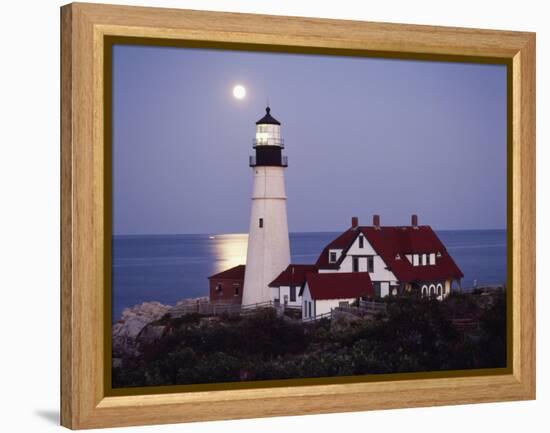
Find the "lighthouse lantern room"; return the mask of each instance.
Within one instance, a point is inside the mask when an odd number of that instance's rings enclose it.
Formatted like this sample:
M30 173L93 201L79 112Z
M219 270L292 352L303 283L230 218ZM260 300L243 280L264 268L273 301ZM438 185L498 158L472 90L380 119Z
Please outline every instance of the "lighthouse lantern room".
M249 164L253 172L253 185L248 244L247 257L242 301L243 305L249 305L267 302L272 300L272 291L269 285L290 262L290 252L287 217L284 172L287 165L287 157L282 154L284 144L280 131L280 123L270 114L270 107L266 107L266 115L256 122L256 134L253 144L255 155L251 156Z

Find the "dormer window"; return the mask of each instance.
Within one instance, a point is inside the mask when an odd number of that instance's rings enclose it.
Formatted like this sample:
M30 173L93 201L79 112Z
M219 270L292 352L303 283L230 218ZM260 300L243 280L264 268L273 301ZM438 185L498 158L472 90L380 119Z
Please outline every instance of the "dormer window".
M337 253L332 251L329 254L329 262L331 263L335 263L337 260Z
M360 249L364 248L364 238L363 236L359 236L359 248L362 248Z

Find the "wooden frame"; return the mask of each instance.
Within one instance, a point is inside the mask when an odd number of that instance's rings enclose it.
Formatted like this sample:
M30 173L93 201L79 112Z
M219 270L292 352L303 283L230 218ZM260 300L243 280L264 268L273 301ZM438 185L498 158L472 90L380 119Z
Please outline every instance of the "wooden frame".
M535 399L535 35L531 33L375 23L348 21L87 4L71 4L61 8L61 197L61 424L70 428L84 428L352 411L406 407ZM347 50L382 53L386 56L414 56L418 58L437 56L458 56L473 60L489 57L511 62L511 158L509 176L511 245L514 253L509 260L512 270L512 366L509 374L366 382L209 391L150 395L106 396L104 382L104 304L103 279L105 263L103 243L106 210L111 208L104 201L104 170L106 157L103 146L104 131L103 82L105 36L128 36L221 43L256 44L294 49Z

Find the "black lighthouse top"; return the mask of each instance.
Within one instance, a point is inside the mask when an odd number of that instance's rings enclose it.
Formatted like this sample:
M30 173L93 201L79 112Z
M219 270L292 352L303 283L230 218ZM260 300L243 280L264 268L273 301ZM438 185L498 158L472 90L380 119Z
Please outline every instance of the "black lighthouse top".
M250 157L250 167L269 166L287 167L287 157L281 154L284 147L284 142L280 134L280 122L273 117L270 113L270 107L267 105L265 116L256 122L256 135L253 141L255 151L255 155Z
M266 107L266 115L256 122L256 125L265 124L281 125L280 124L280 122L273 117L270 113L271 110L269 106Z

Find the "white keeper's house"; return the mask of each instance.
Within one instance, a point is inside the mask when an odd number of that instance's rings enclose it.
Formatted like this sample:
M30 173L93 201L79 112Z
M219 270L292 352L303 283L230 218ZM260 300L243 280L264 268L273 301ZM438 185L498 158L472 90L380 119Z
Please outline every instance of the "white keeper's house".
M361 226L357 217L352 218L351 227L331 242L324 248L315 264L291 264L286 207L285 172L289 162L282 153L284 146L279 123L270 113L270 108L266 106L266 115L256 122L256 135L253 143L255 153L249 160L253 181L247 259L246 266L241 265L209 277L210 285L210 302L240 303L244 306L258 306L270 303L302 309L303 319L318 317L336 307L348 305L359 299L371 299L410 294L442 300L449 296L454 281L459 285L463 274L431 227L418 225L418 216L412 215L411 224L403 226L381 226L379 215L374 215L371 226Z
M422 297L434 297L441 300L450 294L453 281L460 285L463 274L447 251L445 247L431 227L418 225L417 215L412 215L410 226L381 226L379 215L374 215L372 226L360 226L357 217L353 217L351 227L326 246L316 262L318 273L354 273L368 272L373 285L374 297L397 296L406 293L414 293Z

